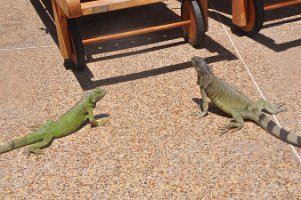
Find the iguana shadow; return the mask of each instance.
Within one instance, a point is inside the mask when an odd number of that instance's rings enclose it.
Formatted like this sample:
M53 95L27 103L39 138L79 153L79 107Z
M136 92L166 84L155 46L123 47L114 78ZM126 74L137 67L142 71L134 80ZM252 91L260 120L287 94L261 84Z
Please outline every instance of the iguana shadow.
M231 115L228 114L224 112L218 108L212 103L210 101L208 110L211 114L212 113L216 114L220 116L227 117L228 119L232 119L233 120ZM202 103L202 99L200 98L193 98L192 100L198 105L200 105ZM248 119L244 119L245 122L251 122L257 124L253 121Z
M224 117L231 118L232 118L231 116L219 109L215 106L214 105L214 104L210 102L209 105L208 111L211 113L213 113ZM198 105L202 104L202 101L204 101L200 98L193 98L192 100Z

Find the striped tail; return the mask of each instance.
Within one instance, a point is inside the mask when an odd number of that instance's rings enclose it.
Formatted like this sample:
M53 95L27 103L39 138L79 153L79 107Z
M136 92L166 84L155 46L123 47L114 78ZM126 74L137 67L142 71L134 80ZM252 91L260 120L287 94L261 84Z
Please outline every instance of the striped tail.
M43 136L42 134L38 134L35 132L26 136L18 138L2 145L0 145L0 154L10 151L11 151L18 148L23 147L27 145L32 144L39 141L43 140Z
M1 145L0 146L0 154L13 150L19 147L16 147L16 145L15 141L11 141L5 144Z
M266 130L273 135L288 143L289 143L297 147L301 147L301 137L293 133L291 133L284 129L279 126L266 115L264 113L260 112L258 119L253 121L255 121L259 123L257 124Z

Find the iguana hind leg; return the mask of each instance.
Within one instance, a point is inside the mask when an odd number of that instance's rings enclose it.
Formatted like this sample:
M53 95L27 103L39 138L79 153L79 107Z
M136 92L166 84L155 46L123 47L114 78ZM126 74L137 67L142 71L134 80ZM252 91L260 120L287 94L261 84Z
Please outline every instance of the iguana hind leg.
M233 130L233 132L237 132L238 131L242 128L243 128L244 124L244 121L240 113L236 111L232 112L233 121L228 124L224 124L226 125L220 127L219 129L222 131L221 134L225 134L227 132L231 130Z
M285 104L286 103L272 104L261 98L258 100L253 104L249 107L252 110L257 109L261 110L265 110L267 113L275 115L286 110L285 108L282 108Z
M28 156L31 153L37 154L41 154L43 152L40 149L45 147L51 143L54 137L52 133L46 133L43 140L35 143L31 145L28 149Z

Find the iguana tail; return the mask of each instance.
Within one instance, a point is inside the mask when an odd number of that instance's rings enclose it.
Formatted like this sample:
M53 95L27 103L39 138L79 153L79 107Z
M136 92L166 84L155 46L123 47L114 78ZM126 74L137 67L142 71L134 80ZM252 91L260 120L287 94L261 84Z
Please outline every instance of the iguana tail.
M257 114L258 118L253 120L260 126L266 130L273 135L288 143L289 143L297 147L301 147L301 137L284 129L279 126L273 121L265 114L262 112L261 112Z
M26 136L18 138L2 145L0 145L0 154L13 150L18 148L23 147L27 145L35 143L39 141L43 140L43 134L38 133L37 131Z

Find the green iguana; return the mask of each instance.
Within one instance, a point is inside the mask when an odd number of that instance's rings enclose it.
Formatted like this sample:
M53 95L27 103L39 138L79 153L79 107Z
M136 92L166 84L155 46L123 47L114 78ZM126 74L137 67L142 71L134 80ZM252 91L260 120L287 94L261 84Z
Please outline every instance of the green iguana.
M84 123L88 119L93 127L105 125L107 121L106 119L96 120L93 114L93 108L95 108L97 102L105 96L106 92L104 89L99 88L95 88L82 97L81 101L79 102L67 112L55 121L50 120L43 124L35 131L23 137L18 138L0 146L0 154L22 147L28 145L32 144L28 150L28 154L33 153L37 154L41 151L40 149L45 147L51 143L53 139L62 137L70 134L74 132L80 128Z
M194 56L192 59L192 63L195 68L197 72L198 81L197 82L200 87L202 99L202 103L200 106L203 111L194 113L201 118L207 114L209 104L208 99L210 99L213 104L226 113L232 116L233 120L228 124L221 127L222 133L224 133L232 129L236 131L240 130L244 125L244 119L252 120L253 121L273 135L281 139L286 142L298 147L301 147L301 137L289 132L284 129L280 127L274 122L266 115L261 111L264 110L268 113L273 114L278 114L286 109L281 108L284 104L273 105L267 102L263 99L253 102L246 96L241 92L231 86L222 80L218 79L212 72L203 58Z

